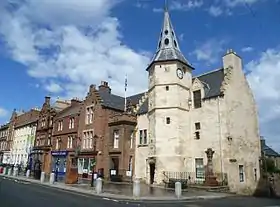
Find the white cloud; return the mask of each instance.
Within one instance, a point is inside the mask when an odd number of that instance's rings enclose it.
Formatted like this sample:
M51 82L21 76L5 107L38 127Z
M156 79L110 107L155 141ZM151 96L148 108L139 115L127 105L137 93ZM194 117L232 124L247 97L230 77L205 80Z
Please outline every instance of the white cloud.
M243 6L246 4L251 5L260 1L261 0L222 0L226 5L226 6L230 7Z
M178 1L171 1L170 8L170 10L181 10L186 11L192 9L201 7L203 5L203 1L201 0L189 0L186 2L187 1L182 1L176 0Z
M163 9L161 8L153 8L153 12L158 13L163 12Z
M0 107L0 118L6 117L8 115L8 111L5 109Z
M203 1L201 0L176 0L172 1L171 1L169 5L169 10L183 11L187 11L202 7L203 5ZM153 12L163 12L163 8L153 8Z
M58 84L54 82L50 82L49 84L45 85L45 89L50 92L53 93L58 93L64 90L63 89L59 84Z
M280 145L279 138L280 130L279 126L280 120L280 87L279 83L280 75L280 49L269 49L262 53L259 59L249 62L245 67L246 70L250 72L247 76L250 85L254 93L258 106L260 120L261 129L261 133L267 138L267 142L274 148L280 152Z
M245 47L240 50L243 52L252 52L254 49L255 48L249 47Z
M122 44L122 35L118 30L120 23L118 19L110 16L111 9L121 0L97 0L93 1L83 0L64 0L60 1L52 0L42 0L38 5L36 0L26 0L25 2L15 6L13 10L7 9L3 5L0 10L0 35L2 34L13 59L27 66L29 75L42 81L43 87L49 91L55 93L59 93L64 88L64 96L75 96L80 97L84 96L90 84L99 84L101 80L108 80L114 92L120 94L123 90L125 72L130 76L128 93L135 93L146 89L146 80L147 80L145 68L150 58L142 51L135 51L127 45Z
M205 42L201 44L200 43L192 53L194 55L195 55L197 60L200 61L204 61L209 64L212 64L217 62L220 58L221 54L224 50L224 44L227 42L224 40L210 39Z
M224 11L220 8L222 7L215 6L211 6L208 11L210 15L214 16L215 17L220 16L223 12Z

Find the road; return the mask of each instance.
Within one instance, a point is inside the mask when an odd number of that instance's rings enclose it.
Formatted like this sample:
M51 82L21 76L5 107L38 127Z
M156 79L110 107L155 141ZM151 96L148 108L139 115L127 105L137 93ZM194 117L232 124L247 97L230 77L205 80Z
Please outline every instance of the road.
M185 201L155 203L148 202L140 203L123 201L111 200L105 198L86 195L76 193L72 193L57 189L42 186L25 182L21 182L7 179L0 178L0 207L16 207L20 206L37 207L75 207L79 206L86 207L93 207L91 206L100 207L124 207L122 206L131 207L179 207L225 207L223 206L232 207L276 207L280 207L280 200L263 199L246 197L235 197L223 199L194 201Z

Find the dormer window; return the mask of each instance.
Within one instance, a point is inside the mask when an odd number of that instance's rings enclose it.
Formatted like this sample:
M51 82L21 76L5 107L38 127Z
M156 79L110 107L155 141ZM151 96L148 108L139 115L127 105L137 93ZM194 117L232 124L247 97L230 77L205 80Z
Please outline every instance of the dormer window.
M194 108L201 108L202 104L201 95L201 90L197 90L193 92L194 106Z

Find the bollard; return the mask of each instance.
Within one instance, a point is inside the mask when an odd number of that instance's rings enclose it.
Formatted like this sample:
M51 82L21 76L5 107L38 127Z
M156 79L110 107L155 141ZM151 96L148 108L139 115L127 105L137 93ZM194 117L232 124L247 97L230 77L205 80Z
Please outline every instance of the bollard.
M135 198L139 198L140 196L140 180L139 179L135 179L133 185L133 197Z
M17 177L18 175L18 169L19 168L15 167L13 172L13 176Z
M30 176L30 169L28 169L26 173L26 177L29 178Z
M8 168L8 176L11 176L12 174L12 169L10 168Z
M175 185L175 194L177 198L180 198L182 193L182 189L181 182L176 182Z
M96 193L99 194L103 193L102 192L102 186L103 182L102 184L102 178L98 178L96 181L96 186L95 190L96 188Z
M54 184L55 178L55 173L51 173L50 176L49 184L50 182L50 184Z
M3 170L2 174L6 174L6 167L4 167Z
M45 182L45 172L41 172L40 182L43 183Z

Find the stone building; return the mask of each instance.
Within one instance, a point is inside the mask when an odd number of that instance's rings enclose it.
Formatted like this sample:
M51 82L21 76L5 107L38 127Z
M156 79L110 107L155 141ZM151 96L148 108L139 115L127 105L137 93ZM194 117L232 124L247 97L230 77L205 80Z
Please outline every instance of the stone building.
M31 151L34 144L36 129L40 111L37 109L31 109L31 110L27 112L17 113L13 128L14 129L12 138L13 142L11 149L11 160L10 164L20 164L24 166L26 166L26 165L28 161L28 157Z
M165 8L163 26L161 31L156 53L147 69L149 76L148 96L143 98L138 105L138 109L135 160L135 177L142 179L146 183L162 184L175 175L185 175L189 182L198 183L205 183L205 167L207 163L207 156L205 151L210 147L214 152L212 162L214 175L217 183L227 183L231 191L242 193L252 193L255 189L260 175L259 162L261 151L260 146L258 121L255 101L242 69L242 59L232 50L228 50L222 59L223 65L218 69L197 76L193 75L193 66L189 63L180 50L178 40L171 22L168 10Z
M51 159L51 171L58 174L57 179L59 181L63 181L67 183L76 183L78 179L77 163L76 161L75 150L77 147L77 143L79 142L78 137L79 117L80 115L81 101L75 99L71 99L71 105L56 114L54 118L53 125L52 139L51 144L52 142Z
M7 155L7 152L9 152L8 145L7 146L7 141L9 129L9 123L5 124L0 126L0 163L5 163L3 164L9 163L8 157L6 156L4 156L4 154Z
M41 170L46 173L47 177L50 173L51 167L51 143L53 127L53 121L56 114L58 112L69 106L71 104L67 101L63 100L56 100L54 104L51 104L51 98L47 96L46 96L38 117L38 124L36 130L36 136L34 146L32 150L31 155L30 166L33 166L35 162L40 161L41 165Z
M267 145L265 140L264 137L261 136L261 149L264 157L268 158L274 161L274 164L276 168L280 170L280 154L278 153L270 147L268 146Z

